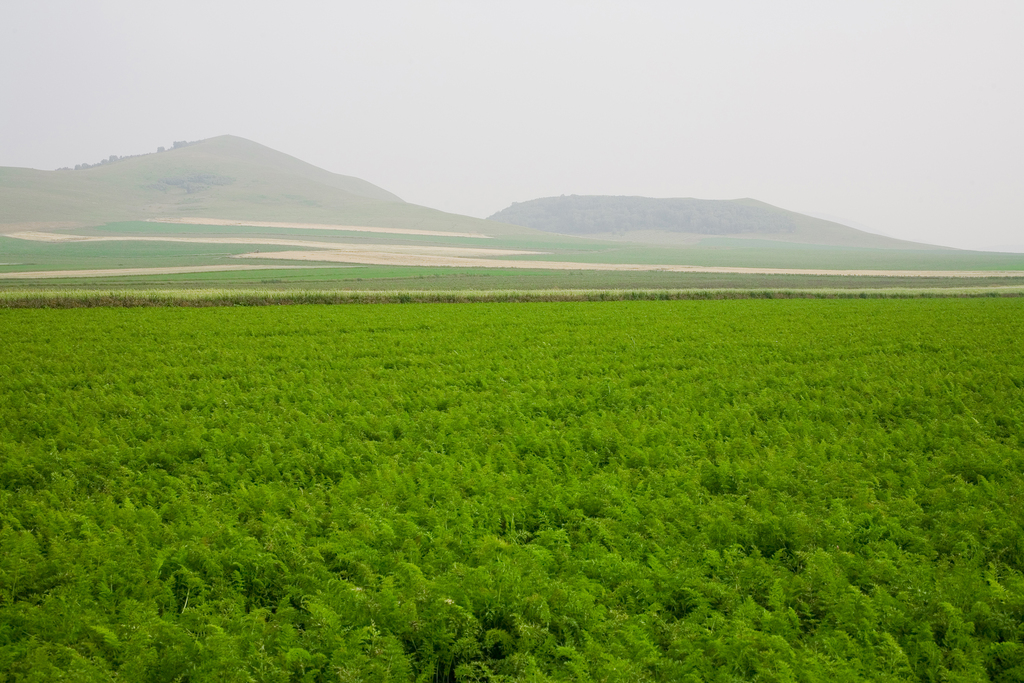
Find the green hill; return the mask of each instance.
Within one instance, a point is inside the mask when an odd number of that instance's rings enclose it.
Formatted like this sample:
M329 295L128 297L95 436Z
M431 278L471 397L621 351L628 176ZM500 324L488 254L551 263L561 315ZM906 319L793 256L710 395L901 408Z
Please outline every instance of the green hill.
M0 226L59 223L77 226L99 225L111 222L200 216L221 219L312 222L508 234L520 234L528 231L406 203L394 194L358 178L335 174L249 140L225 135L162 152L130 157L82 170L45 171L20 168L0 167Z
M803 244L880 249L943 249L938 247L889 238L855 229L833 222L782 209L753 199L713 200L686 198L655 198L624 196L563 196L516 203L492 215L489 219L559 234L662 244L692 244L708 238L730 238L771 240Z

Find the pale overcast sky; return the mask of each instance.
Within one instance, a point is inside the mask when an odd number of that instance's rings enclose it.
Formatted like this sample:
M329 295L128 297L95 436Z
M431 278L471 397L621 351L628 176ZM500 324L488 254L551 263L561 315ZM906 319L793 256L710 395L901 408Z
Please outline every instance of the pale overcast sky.
M561 194L605 194L713 198L753 197L792 210L840 218L859 227L899 238L972 248L1024 242L1024 1L1012 1L686 2L348 2L1 0L0 10L0 165L50 169L227 133L246 137L335 172L362 177L416 203L482 218L516 201Z

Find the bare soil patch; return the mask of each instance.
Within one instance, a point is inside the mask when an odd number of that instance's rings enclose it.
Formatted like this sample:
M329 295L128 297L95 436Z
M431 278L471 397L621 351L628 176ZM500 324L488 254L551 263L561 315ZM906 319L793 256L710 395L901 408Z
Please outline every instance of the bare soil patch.
M42 221L40 222L26 222L6 223L0 224L0 234L5 234L8 232L63 229L78 228L85 227L89 224L83 222L69 221Z
M70 235L37 231L17 231L19 232L3 233L3 236L30 241L48 242L88 241L98 239L93 237Z

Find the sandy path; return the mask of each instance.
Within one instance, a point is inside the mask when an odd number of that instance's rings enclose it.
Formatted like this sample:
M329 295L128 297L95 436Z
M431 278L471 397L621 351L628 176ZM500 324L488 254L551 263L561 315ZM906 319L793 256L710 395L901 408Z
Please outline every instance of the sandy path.
M660 271L664 272L798 275L888 276L893 277L948 277L969 278L992 277L1024 277L1024 271L950 271L785 269L705 266L592 263L546 261L521 261L493 259L446 257L423 254L403 254L382 252L337 250L318 252L295 251L243 254L235 258L267 258L291 260L351 263L369 265L423 266L564 270L632 271Z
M85 222L75 221L36 221L33 222L0 223L0 234L13 231L45 230L50 229L70 229L87 227L89 224Z
M17 231L19 232L0 233L2 236L32 241L45 242L89 241L91 239L95 239L87 236L81 236L69 235L36 231Z
M133 268L84 270L39 271L0 273L0 279L33 279L78 278L138 275L151 275L229 271L273 270L288 269L309 269L325 266L303 265L257 265L227 265Z
M275 238L245 237L181 237L159 236L88 236L28 231L5 234L8 237L32 241L56 243L61 242L118 242L123 241L213 244L260 245L287 246L334 250L342 249L351 252L369 251L375 253L426 254L438 256L467 257L509 256L514 255L538 255L546 252L462 247L446 247L407 245L375 244L351 244Z
M361 232L450 237L462 237L484 239L490 239L491 236L482 234L378 227L282 222L248 221L193 217L179 218L150 219L146 222L173 224L223 226L258 227L293 229L324 230L353 231Z

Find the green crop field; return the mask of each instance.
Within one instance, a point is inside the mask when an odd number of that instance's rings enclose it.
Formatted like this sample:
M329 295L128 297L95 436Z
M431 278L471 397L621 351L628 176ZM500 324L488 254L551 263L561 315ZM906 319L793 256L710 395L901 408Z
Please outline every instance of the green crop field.
M656 301L0 311L0 681L1021 681L1024 667L1024 299Z

